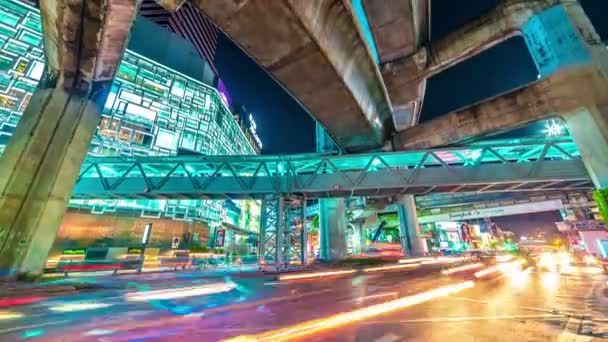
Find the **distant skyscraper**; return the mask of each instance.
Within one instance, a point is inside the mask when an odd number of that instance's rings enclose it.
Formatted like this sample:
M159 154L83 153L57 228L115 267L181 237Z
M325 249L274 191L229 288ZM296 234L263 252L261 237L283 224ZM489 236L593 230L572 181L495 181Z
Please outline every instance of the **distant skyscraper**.
M215 55L217 46L219 30L204 14L188 1L182 5L179 10L172 13L164 9L153 0L143 0L140 10L140 14L156 23L165 27L193 44L199 53L201 57L208 61L217 76L219 76L215 64Z

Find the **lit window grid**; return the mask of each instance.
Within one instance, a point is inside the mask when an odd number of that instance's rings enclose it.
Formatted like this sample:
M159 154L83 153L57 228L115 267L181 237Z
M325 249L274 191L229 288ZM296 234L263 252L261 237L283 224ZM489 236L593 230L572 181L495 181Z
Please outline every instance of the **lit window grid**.
M121 155L176 155L179 147L184 145L184 135L188 133L196 136L193 151L209 155L247 155L255 152L216 90L196 80L165 67L133 52L127 50L111 88L113 92L108 97L117 96L103 109L102 120L116 123L116 127L110 127L114 132L101 132L105 128L100 126L91 144L89 154L102 156ZM40 17L37 9L15 0L0 0L0 47L0 135L11 136L40 79L40 73L32 73L44 63ZM219 223L223 201L138 200L134 201L114 200L71 200L70 205L77 208L85 208L102 212L115 211L115 207L130 208L143 212L157 211L167 217L175 218L198 219ZM135 122L137 118L125 116L125 110L129 103L151 110L157 110L154 120ZM156 145L157 134L161 128L178 135L177 148L168 148ZM133 141L138 134L149 139L148 147ZM183 89L172 89L176 82L184 85ZM149 85L160 85L161 92ZM136 96L122 95L123 90ZM0 154L6 146L0 144Z
M0 44L0 135L10 136L19 122L23 111L27 105L40 78L39 66L43 65L42 35L40 33L40 16L28 6L6 0L0 0ZM0 150L4 150L3 146Z

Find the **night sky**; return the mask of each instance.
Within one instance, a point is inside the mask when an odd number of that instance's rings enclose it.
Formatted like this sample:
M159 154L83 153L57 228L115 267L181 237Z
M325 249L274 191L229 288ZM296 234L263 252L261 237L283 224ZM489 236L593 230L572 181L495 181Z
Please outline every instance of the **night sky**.
M277 83L227 37L220 35L216 56L216 64L220 74L226 85L234 102L244 104L248 110L254 114L260 137L264 145L263 154L281 154L311 152L315 152L315 124L310 115ZM430 79L427 84L427 90L420 121L429 120L445 113L530 83L537 78L537 71L522 38L513 38ZM467 0L467 6L462 6L462 2L450 0L432 0L432 23L431 34L433 40L439 39L447 33L496 5L499 0ZM608 37L608 23L604 17L608 10L608 0L582 0L581 2L604 40Z

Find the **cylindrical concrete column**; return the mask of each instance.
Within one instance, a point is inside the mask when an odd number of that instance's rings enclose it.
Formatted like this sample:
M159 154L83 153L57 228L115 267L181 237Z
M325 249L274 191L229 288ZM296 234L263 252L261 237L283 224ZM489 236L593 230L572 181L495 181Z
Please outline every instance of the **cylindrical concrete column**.
M319 199L319 225L320 253L320 259L327 261L339 260L345 257L347 252L346 243L346 211L345 202L343 198L333 199Z
M402 245L406 254L413 255L422 255L425 253L424 242L422 238L418 222L416 209L415 200L413 195L404 195L397 201L400 226L400 234Z

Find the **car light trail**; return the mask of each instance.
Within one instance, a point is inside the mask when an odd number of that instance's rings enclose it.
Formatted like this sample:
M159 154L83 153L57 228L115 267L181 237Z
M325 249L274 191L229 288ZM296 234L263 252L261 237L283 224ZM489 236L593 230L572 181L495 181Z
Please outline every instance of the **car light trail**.
M419 264L404 264L400 265L395 265L385 266L366 268L362 270L366 273L368 273L382 271L394 270L405 269L412 269L417 268L421 265Z
M6 320L22 318L24 315L20 313L14 312L0 311L0 320Z
M275 330L253 336L240 336L226 340L224 342L272 342L289 341L311 335L320 332L367 319L418 304L440 297L446 296L470 288L474 287L474 282L468 281L461 283L442 287L415 295L401 298L396 300L374 305L354 311L342 313L325 318L302 323L289 327Z
M497 262L507 262L512 260L516 257L512 255L498 255L500 256L496 256L495 258Z
M460 272L479 268L484 266L484 264L480 263L474 263L476 264L465 265L463 266L450 268L445 270L441 271L442 274L447 275Z
M336 271L328 272L323 272L307 273L303 273L288 275L283 275L279 276L278 280L294 280L312 278L317 278L331 276L341 275L352 274L356 272L356 270L351 270Z
M423 257L419 258L403 259L399 260L399 263L403 264L407 264L418 263L422 262L435 260L435 258L429 257Z
M69 304L57 305L48 309L55 312L72 312L79 311L92 310L110 307L113 304L95 303L67 303Z
M16 298L0 299L0 307L5 307L19 305L30 304L38 302L46 299L46 297L40 296L34 296L30 297L22 297Z
M197 287L171 289L167 289L151 291L136 292L125 295L126 299L130 301L143 301L154 300L173 299L190 297L213 294L227 292L235 288L235 284L221 283L216 283Z
M515 261L511 262L490 267L479 271L474 274L476 278L481 278L494 273L501 271L505 273L509 273L514 271L523 264L524 264L526 260L520 259Z
M425 264L434 264L455 263L460 261L464 261L467 259L463 257L439 257L429 260L423 261L420 263Z

